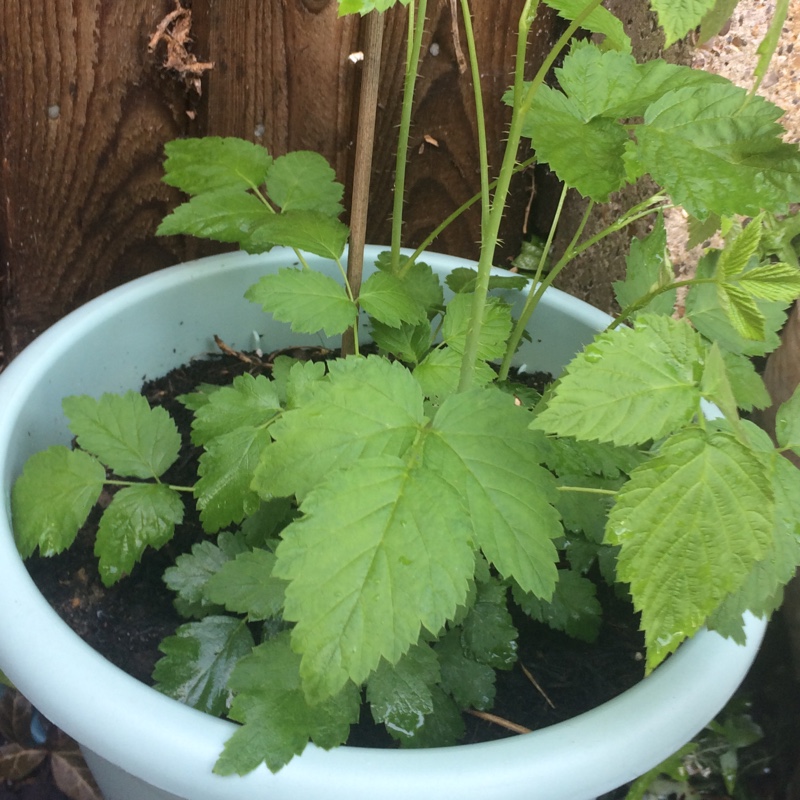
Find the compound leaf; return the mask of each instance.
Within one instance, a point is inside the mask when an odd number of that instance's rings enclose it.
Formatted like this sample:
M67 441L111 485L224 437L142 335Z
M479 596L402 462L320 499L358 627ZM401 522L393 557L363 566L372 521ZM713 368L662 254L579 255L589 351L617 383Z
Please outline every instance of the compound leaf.
M232 698L227 682L237 662L253 650L254 641L245 623L240 619L224 616L209 616L198 622L186 623L177 628L176 635L164 638L158 647L164 655L156 664L153 674L157 690L183 703L215 716L223 716L227 711Z
M427 321L427 309L411 289L410 283L388 272L376 271L364 282L359 295L359 304L367 313L377 321L393 328L399 328L403 323L413 326Z
M182 521L184 511L183 502L176 491L162 484L136 484L119 489L101 518L95 542L95 555L99 557L98 567L102 581L107 586L112 585L130 572L148 546L158 549L173 537L175 525Z
M102 464L89 454L58 445L32 455L25 463L22 474L14 484L11 500L16 545L23 558L30 557L38 546L42 556L50 556L61 552L70 546L99 498L103 488L106 475Z
M334 260L342 256L349 234L349 228L337 218L315 210L305 210L295 209L272 215L262 220L260 225L254 229L247 240L243 245L248 252L258 253L269 249L274 246L284 246L294 248Z
M119 476L142 478L159 477L177 458L180 447L180 435L168 412L160 407L151 408L146 399L138 392L130 391L123 395L105 394L98 400L89 396L73 396L65 398L62 405L80 447L96 456Z

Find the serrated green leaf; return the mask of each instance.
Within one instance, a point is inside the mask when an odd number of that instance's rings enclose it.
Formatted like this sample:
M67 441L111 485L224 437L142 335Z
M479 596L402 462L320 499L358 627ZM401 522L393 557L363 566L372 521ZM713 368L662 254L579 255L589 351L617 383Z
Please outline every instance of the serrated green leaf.
M484 309L477 354L479 360L488 360L500 358L504 355L507 341L513 324L510 307L498 298L490 297ZM463 353L472 316L473 294L457 294L448 304L442 327L442 337L445 344L458 353Z
M383 723L392 735L400 734L405 737L413 737L425 723L425 717L434 712L432 689L440 679L439 663L435 653L426 643L413 646L394 666L382 661L367 683L366 698L370 705L373 719L378 723Z
M80 447L95 455L119 476L142 478L160 477L177 458L180 447L180 436L172 419L164 409L159 407L152 408L141 394L131 391L123 395L103 394L99 400L85 395L68 397L61 402Z
M780 406L776 415L775 435L779 446L791 448L800 455L800 387L798 387L789 399Z
M372 11L382 12L398 4L407 5L411 0L339 0L339 16L358 13L362 16Z
M164 165L165 173L164 182L192 195L224 188L248 189L258 187L263 183L272 160L265 148L242 139L231 137L204 137L200 138L173 140L165 144L166 161Z
M95 458L81 451L74 451L64 446L58 445L32 455L25 463L22 473L12 488L11 504L15 541L22 558L27 558L38 548L42 556L50 556L61 552L70 546L99 498L105 481L105 469Z
M292 210L315 211L330 217L338 217L344 210L341 202L344 191L343 185L337 182L335 172L322 155L312 151L294 151L275 159L268 171L266 179L266 187L270 199L280 207L282 212Z
M424 444L423 463L451 485L466 504L473 537L490 563L506 578L513 577L527 590L549 598L555 585L557 552L552 540L563 533L555 507L555 484L552 475L542 467L536 445L540 438L528 429L529 414L515 405L512 397L498 389L490 388L461 392L446 399L438 410Z
M769 617L781 604L783 597L783 587L794 575L800 563L800 476L800 472L787 460L773 450L772 444L762 431L757 432L767 440L763 444L768 467L764 472L770 478L775 497L776 516L772 540L765 556L754 565L740 588L725 599L712 615L708 623L710 627L743 643L745 638L742 628L742 615L747 609L757 616Z
M466 653L463 644L460 630L454 629L449 632L435 644L435 651L439 659L442 680L441 685L454 699L460 708L474 708L478 710L489 710L494 704L496 689L496 674L493 668L485 664L480 663Z
M221 565L218 571L209 578L203 589L203 594L210 603L223 606L230 612L247 615L250 620L263 620L278 616L282 608L285 588L285 582L271 576L275 561L275 554L261 549L241 553L233 560L227 561Z
M563 523L566 530L581 534L594 543L602 542L606 519L613 502L613 494L574 491L581 488L598 489L614 492L618 489L622 481L619 477L612 480L589 475L571 475L567 474L559 477L558 482L560 487L565 487L558 492L557 508L562 517Z
M651 6L658 16L659 23L664 30L666 39L665 46L669 46L686 35L693 29L699 26L705 16L714 6L716 0L650 0Z
M243 246L248 252L257 253L268 250L274 246L284 246L294 248L326 258L337 259L342 256L349 234L349 228L335 217L313 210L291 210L265 218L253 230Z
M647 668L652 669L686 637L693 635L728 594L740 588L754 565L765 556L772 541L775 518L774 494L762 459L728 433L688 429L667 440L656 457L637 468L620 491L608 521L607 542L621 547L618 562L618 578L630 583L635 609L641 610L647 648Z
M608 442L582 441L562 436L555 439L543 436L538 445L542 453L543 463L559 476L572 475L600 476L610 479L615 479L624 474L629 474L631 470L644 460L645 456L641 450L633 447L618 447Z
M413 326L427 321L427 310L409 288L408 283L390 273L377 271L368 278L362 286L358 301L362 309L380 323L397 329L404 323Z
M332 370L328 380L313 383L314 396L299 407L286 412L271 428L275 442L266 450L254 477L253 488L263 497L296 495L300 500L337 468L347 466L359 458L385 454L400 455L410 446L425 421L422 391L410 373L401 365L376 356L348 360L346 369L336 367L339 362L328 362Z
M548 602L515 588L514 597L524 612L532 618L582 641L593 642L597 639L602 621L602 609L596 597L596 586L593 582L576 571L569 569L558 569L559 578L552 599Z
M659 213L653 229L644 239L635 238L631 241L630 252L626 259L627 268L625 280L612 283L617 301L622 309L627 308L652 292L674 280L674 273L667 254L666 229L663 220L663 215ZM672 314L678 291L674 289L657 295L645 306L641 309L643 313Z
M442 346L430 351L420 363L414 368L413 375L421 387L425 396L434 399L441 400L456 392L459 384L462 356L460 352L447 346ZM496 373L484 362L479 360L476 363L473 381L475 385L485 385L492 382L496 377Z
M710 83L684 87L668 92L647 109L644 124L636 126L637 158L654 179L670 193L674 202L683 206L691 215L702 219L712 212L722 216L745 215L755 216L763 210L778 213L785 212L788 203L800 198L800 155L796 147L782 141L783 128L775 121L783 112L759 96L750 97L745 90L728 83Z
M713 7L708 11L701 24L700 33L698 40L698 44L703 44L709 41L720 33L729 19L730 19L738 3L738 0L715 0Z
M659 438L689 422L699 411L700 392L697 383L704 358L704 349L700 338L686 323L668 317L647 315L638 318L633 329L621 328L601 334L569 364L545 410L536 417L532 426L545 432L585 439L613 442L618 445L636 444Z
M408 465L394 457L360 459L352 468L333 472L326 482L308 494L301 506L304 517L287 527L277 551L278 560L274 574L291 582L286 592L285 618L297 623L292 633L293 648L302 655L301 673L307 696L317 700L335 695L349 679L360 685L383 659L393 664L418 640L422 629L437 633L466 597L468 582L475 568L470 525L457 492L433 471Z
M397 731L393 732L394 738L399 739L402 748L431 748L446 747L456 745L463 739L465 732L465 725L459 709L453 699L438 687L434 686L431 691L431 695L433 703L433 712L425 717L424 724L410 738Z
M180 205L170 214L163 219L155 233L161 236L186 234L222 242L246 244L254 230L271 218L275 216L274 212L255 196L236 188L227 188L201 194Z
M205 597L205 587L212 576L228 561L236 557L239 553L248 551L242 538L224 533L217 537L217 544L207 541L199 542L193 545L190 553L181 554L175 560L175 564L165 570L163 578L167 587L178 595L174 603L184 617L203 617L216 610Z
M345 288L333 278L311 270L284 268L273 274L264 276L246 291L245 297L253 302L260 304L264 310L271 313L278 321L290 323L296 333L315 333L322 330L329 336L339 335L356 323L357 309L355 303L348 297Z
M430 349L432 341L432 332L430 323L426 319L423 323L415 325L402 324L398 327L390 327L374 320L372 322L372 338L379 349L396 357L405 363L418 364L426 355Z
M621 188L627 180L623 160L628 134L624 127L612 119L601 117L584 120L579 108L561 92L544 85L538 89L530 111L524 122L523 135L531 140L539 162L548 164L561 180L596 202L605 202L611 193Z
M605 8L597 7L581 23L582 29L605 36L604 46L630 53L632 47L630 39L625 32L621 21ZM563 18L571 21L576 19L586 6L585 0L545 0L545 4L557 11Z
M410 265L403 266L402 271L403 279L409 290L423 307L427 309L429 316L442 309L444 302L443 290L439 276L427 263L417 261Z
M239 427L210 441L200 458L198 470L199 479L195 485L194 492L204 530L212 534L227 526L241 523L244 518L254 513L260 505L259 495L250 488L256 468L260 461L263 451L270 445L271 439L268 430L251 427Z
M129 574L147 547L158 549L172 538L175 526L183 521L184 506L179 494L174 490L162 484L137 484L119 489L101 517L96 538L94 552L99 559L98 568L104 585L109 586Z
M312 706L306 700L301 686L299 673L300 657L292 651L287 633L283 633L255 648L250 654L238 662L228 683L235 696L229 716L242 724L228 741L214 768L214 772L221 775L246 774L264 762L272 772L277 772L295 756L301 754L310 739L321 748L329 749L346 741L351 725L358 720L360 704L359 689L350 683L336 697Z
M517 644L518 632L512 621L507 605L507 587L496 580L478 585L476 600L462 624L462 638L466 650L476 661L496 669L511 669L517 661Z
M255 377L247 373L235 378L230 386L219 387L206 397L206 401L198 407L192 425L192 443L203 445L218 436L229 433L233 428L262 426L282 409L275 382L262 375Z
M164 655L156 664L153 673L156 688L163 693L183 703L215 716L225 716L233 695L227 687L228 680L238 661L249 654L254 646L254 641L245 623L240 619L222 616L209 616L198 622L187 623L178 628L175 635L164 638L158 647Z

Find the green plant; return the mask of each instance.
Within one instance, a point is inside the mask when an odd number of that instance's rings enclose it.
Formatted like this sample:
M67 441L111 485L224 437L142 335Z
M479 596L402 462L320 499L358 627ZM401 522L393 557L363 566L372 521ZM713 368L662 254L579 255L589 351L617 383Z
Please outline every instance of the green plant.
M769 401L749 358L774 349L787 306L800 294L798 265L763 257L766 226L800 196L800 154L781 140L778 108L716 76L657 60L638 65L619 21L595 0L545 0L569 21L566 30L532 81L524 76L527 38L540 3L527 1L519 20L517 69L506 99L512 110L504 162L497 177L489 176L483 125L478 126L483 234L477 270L455 270L447 280L450 300L419 250L410 256L400 248L403 167L426 2L405 0L409 15L407 79L400 130L394 243L362 286L359 260L364 241L352 236L348 265L342 260L350 231L340 220L342 189L320 156L302 151L277 158L244 140L214 138L173 142L167 147L166 180L191 196L162 223L160 234L192 233L259 252L280 244L295 249L297 262L251 286L246 296L296 331L346 336L366 316L380 355L361 356L356 335L328 365L277 359L272 378L244 376L221 388L203 388L184 399L195 414L193 441L205 448L195 486L166 486L160 478L178 455L179 437L169 416L137 395L65 398L64 407L79 448L54 447L30 458L12 493L15 528L21 554L58 552L68 546L105 486L118 489L102 518L96 544L101 575L109 585L131 571L145 549L167 543L183 516L183 495L193 495L206 531L218 539L198 543L165 573L188 622L163 643L155 678L162 690L199 708L242 722L215 766L221 774L248 772L263 761L275 771L312 741L326 748L344 742L365 696L375 718L408 747L451 743L461 735L460 709L491 707L495 671L514 664L517 634L507 604L588 639L595 635L599 610L589 575L596 565L607 580L627 585L645 631L649 671L704 625L741 640L743 611L769 615L800 560L800 480L781 452L800 449L800 393L778 413L778 447L738 413ZM543 396L520 386L510 369L514 355L543 292L575 257L607 234L652 214L653 233L632 245L627 278L615 286L621 312ZM583 223L563 253L546 265L563 198L531 282L491 272L500 223L522 140L530 139L538 159L590 200L586 215L618 189L648 173L661 188L595 236L582 239ZM695 278L679 280L667 259L662 210L675 203L699 220L717 217L731 230L724 249L706 253ZM652 0L670 42L698 24L715 3L676 4ZM370 13L372 42L379 47L380 15L394 0L340 0L341 13ZM303 251L331 259L341 271L341 283L309 269ZM479 75L467 0L461 2L472 77ZM497 288L526 293L519 318ZM688 289L685 318L672 317L677 290ZM602 45L570 39L580 26L603 37ZM544 77L568 45L555 89ZM366 125L359 160L364 176L372 141ZM746 226L727 222L736 214L753 217ZM365 71L365 93L375 89L374 74Z

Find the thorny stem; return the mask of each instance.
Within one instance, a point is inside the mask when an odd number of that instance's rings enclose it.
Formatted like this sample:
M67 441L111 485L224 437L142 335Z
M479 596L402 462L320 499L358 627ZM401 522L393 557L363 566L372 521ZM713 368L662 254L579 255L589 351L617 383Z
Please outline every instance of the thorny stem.
M528 35L540 0L527 0L519 19L514 82L514 100L511 120L502 163L487 222L482 231L481 251L472 309L461 366L459 392L468 389L472 384L495 249L499 238L499 231L523 133L525 120L538 90L555 60L587 17L601 4L602 0L591 0L569 25L550 52L531 83L526 87L524 81L524 69ZM475 49L475 43L468 30L467 41L471 54Z
M353 182L353 199L351 211L351 230L347 269L347 283L351 299L357 300L361 286L371 172L374 143L384 22L381 14L368 14L365 23L365 59L359 103L359 117L357 135L357 149ZM343 333L341 348L343 357L358 352L357 324Z
M396 156L395 181L393 204L391 246L391 268L393 273L398 274L400 263L400 250L402 238L403 214L407 157L415 86L420 59L421 49L427 10L427 0L419 0L417 12L413 2L408 5L408 39L405 78L401 117L398 135L398 146Z

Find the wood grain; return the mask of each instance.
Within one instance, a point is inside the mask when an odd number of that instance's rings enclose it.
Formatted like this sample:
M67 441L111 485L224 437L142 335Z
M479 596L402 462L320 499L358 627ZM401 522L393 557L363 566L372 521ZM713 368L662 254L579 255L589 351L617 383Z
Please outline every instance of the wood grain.
M152 236L155 225L175 198L160 182L161 142L182 132L185 123L181 93L159 74L154 60L147 56L147 37L169 4L142 0L78 0L55 2L44 0L3 0L0 39L0 94L2 223L2 298L6 348L12 353L43 328L83 301L122 281L175 261L178 254Z

